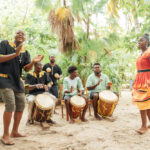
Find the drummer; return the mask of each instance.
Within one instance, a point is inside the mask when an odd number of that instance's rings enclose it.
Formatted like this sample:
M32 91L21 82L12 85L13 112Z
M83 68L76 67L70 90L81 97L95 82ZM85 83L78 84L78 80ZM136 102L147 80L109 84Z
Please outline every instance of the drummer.
M110 89L111 84L107 75L102 73L101 70L101 68L100 63L95 63L93 66L94 73L93 73L90 75L89 76L86 83L87 91L88 89L90 98L93 102L94 115L96 119L100 120L102 118L98 115L97 108L97 103L99 99L99 92L107 89Z
M63 88L64 98L66 106L67 111L69 114L70 119L70 123L74 123L74 121L71 114L72 109L71 108L70 100L72 96L77 95L82 96L83 98L83 89L84 91L81 79L77 76L77 67L75 66L70 66L68 69L69 76L65 77L63 83ZM88 106L87 103L87 98L84 97L85 101L86 99L86 106L84 108L83 112L81 116L81 120L84 122L88 121L87 120L86 118L85 120L85 114Z
M29 90L29 95L27 96L28 104L28 118L27 125L32 124L33 124L32 113L33 106L35 98L36 95L39 94L46 92L48 92L48 88L47 84L50 83L50 78L48 77L47 76L46 72L42 71L42 66L41 62L38 62L34 64L34 71L27 74L25 82L25 89L28 90ZM55 122L51 119L46 121L47 123L51 123L54 124Z

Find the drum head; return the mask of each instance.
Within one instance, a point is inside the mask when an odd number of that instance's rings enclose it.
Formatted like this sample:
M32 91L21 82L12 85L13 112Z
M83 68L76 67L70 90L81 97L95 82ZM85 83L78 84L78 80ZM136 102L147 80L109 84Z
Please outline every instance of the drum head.
M80 107L84 107L86 104L85 99L83 97L75 95L76 96L72 96L70 102L73 106Z
M53 95L47 92L42 93L45 94L47 94L49 96L54 100L57 101L57 98Z
M99 94L99 95L100 100L107 101L105 102L112 103L118 101L118 99L117 95L112 92L113 91L107 90L103 90L105 91L101 91Z
M54 101L52 97L47 94L39 94L36 96L35 103L37 106L38 107L43 110L47 110L53 108L54 104Z

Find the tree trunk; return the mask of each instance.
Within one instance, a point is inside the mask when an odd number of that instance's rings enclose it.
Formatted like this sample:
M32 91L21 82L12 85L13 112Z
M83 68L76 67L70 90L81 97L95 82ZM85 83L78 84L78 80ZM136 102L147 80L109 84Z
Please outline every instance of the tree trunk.
M87 38L89 41L89 33L90 23L89 25L90 21L90 15L88 15L87 24Z
M139 33L140 33L140 27L138 19L139 18L135 18L134 20L136 32Z
M27 15L28 9L28 1L27 1L25 14L23 19L23 23L24 23Z
M137 6L133 8L135 9L132 9L132 13L133 15L135 28L137 33L140 33L140 27L138 17L137 9L138 5L137 7L138 4L134 1L131 1L133 6Z
M66 0L63 0L63 4L66 8Z

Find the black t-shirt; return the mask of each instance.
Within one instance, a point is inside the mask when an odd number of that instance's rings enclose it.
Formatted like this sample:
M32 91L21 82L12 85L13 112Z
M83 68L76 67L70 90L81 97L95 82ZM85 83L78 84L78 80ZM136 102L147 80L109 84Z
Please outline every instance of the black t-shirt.
M39 75L34 72L31 72L27 74L25 81L25 86L28 85L44 84L46 85L51 81L46 72L45 71L41 71L39 74ZM34 95L39 94L45 92L45 89L32 89L34 90L29 90L29 94L33 94Z
M62 71L60 67L56 64L53 66L50 65L50 63L48 63L43 66L43 70L46 71L47 68L51 68L51 72L49 74L50 78L52 79L53 85L57 85L57 80L54 75L56 74L54 73L59 73L57 74L62 75Z
M31 62L30 55L28 51L23 48L22 49L20 55L6 62L0 63L0 88L12 88L14 91L19 92L24 92L24 88L23 84L20 79L20 78L22 74L22 69L23 67ZM15 53L16 46L15 43L11 42L9 42L5 40L0 43L0 55L7 55Z

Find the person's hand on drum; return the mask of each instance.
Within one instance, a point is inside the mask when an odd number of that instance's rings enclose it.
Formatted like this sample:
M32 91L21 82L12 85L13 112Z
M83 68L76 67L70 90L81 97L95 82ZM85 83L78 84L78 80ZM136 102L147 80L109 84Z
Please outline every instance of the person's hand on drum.
M82 91L80 91L79 93L78 91L78 96L82 96Z
M108 82L107 87L108 90L110 90L112 85L112 83L110 82Z
M43 89L44 87L44 85L42 84L36 84L36 88L39 89Z
M96 85L98 86L100 83L101 82L104 80L100 79Z
M47 85L43 85L46 92L47 90L48 92L48 86Z

